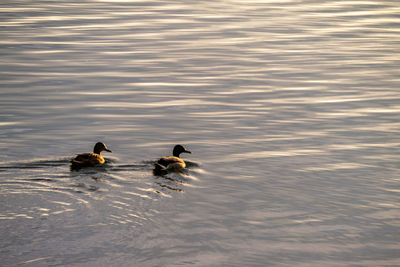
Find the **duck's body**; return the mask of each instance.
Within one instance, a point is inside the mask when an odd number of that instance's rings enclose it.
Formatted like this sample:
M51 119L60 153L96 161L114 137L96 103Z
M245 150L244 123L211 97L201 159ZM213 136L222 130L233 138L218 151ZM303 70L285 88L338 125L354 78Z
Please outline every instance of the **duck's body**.
M158 164L164 167L164 169L169 170L177 170L182 169L186 167L186 164L183 159L173 156L167 156L158 160L157 163Z
M104 164L105 160L101 154L102 151L106 151L111 153L111 150L110 150L106 147L104 143L99 142L95 145L93 153L85 153L79 154L74 158L71 160L71 164L75 167L92 167Z
M84 166L91 166L91 167L105 163L105 160L101 154L91 153L84 153L76 156L72 161L72 163L77 165Z
M180 158L180 154L183 153L191 153L190 151L185 149L184 147L180 145L176 145L174 148L173 152L173 156L166 156L159 159L155 164L155 170L156 172L160 172L165 171L163 172L174 171L178 171L183 169L187 166L183 159Z

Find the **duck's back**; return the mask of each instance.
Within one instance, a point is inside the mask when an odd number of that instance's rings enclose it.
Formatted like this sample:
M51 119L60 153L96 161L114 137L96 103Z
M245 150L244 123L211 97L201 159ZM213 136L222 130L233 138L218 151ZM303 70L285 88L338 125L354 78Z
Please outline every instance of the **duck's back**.
M168 169L182 169L186 167L186 165L184 161L181 158L173 156L167 156L160 159L159 159L157 163L163 166Z
M84 153L76 156L72 161L72 163L77 165L84 166L93 166L105 163L105 161L103 157L99 154L93 153Z

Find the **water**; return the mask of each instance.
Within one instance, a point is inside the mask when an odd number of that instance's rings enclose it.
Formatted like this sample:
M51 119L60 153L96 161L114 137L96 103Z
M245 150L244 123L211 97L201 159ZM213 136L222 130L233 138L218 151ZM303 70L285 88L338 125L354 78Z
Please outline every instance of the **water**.
M2 266L358 266L400 266L400 183L399 166L400 92L399 88L400 8L398 1L240 1L27 1L3 1L0 5L1 42L0 139L0 261ZM152 162L162 156L171 154L173 144L185 144L193 153L184 155L190 166L184 173L160 177L152 175ZM104 167L77 171L70 171L69 160L75 153L90 152L97 141L104 141L114 153L104 153L108 163Z

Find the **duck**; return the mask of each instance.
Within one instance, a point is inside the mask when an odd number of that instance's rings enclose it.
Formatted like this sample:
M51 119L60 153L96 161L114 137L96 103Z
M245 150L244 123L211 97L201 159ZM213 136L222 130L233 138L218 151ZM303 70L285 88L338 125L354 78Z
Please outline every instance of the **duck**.
M185 168L186 164L184 160L180 158L180 154L183 153L190 153L191 155L191 151L187 150L184 146L178 144L174 146L173 151L173 156L166 156L161 158L155 163L155 167L154 171L157 173L163 172L174 171L179 171Z
M74 158L71 161L72 166L77 167L92 167L104 164L105 160L101 154L102 151L106 151L112 153L112 151L108 149L106 145L105 144L101 142L97 142L94 147L93 152L94 153L85 153L79 154Z

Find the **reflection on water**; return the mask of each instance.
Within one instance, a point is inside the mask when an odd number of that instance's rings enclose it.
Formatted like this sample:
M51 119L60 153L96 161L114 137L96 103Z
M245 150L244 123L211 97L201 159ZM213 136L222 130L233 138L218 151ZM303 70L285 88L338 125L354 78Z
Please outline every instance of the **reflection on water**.
M0 104L0 233L2 240L0 258L3 266L28 265L36 266L75 265L123 266L130 265L159 266L194 265L207 266L324 265L396 265L399 261L399 163L397 134L400 128L399 57L399 7L396 1L217 1L142 1L101 0L57 2L20 0L3 2L0 6L1 21ZM185 173L154 176L152 172L154 160L169 153L170 146L179 143L189 144L193 152ZM69 161L75 153L92 150L93 143L100 140L114 148L104 167L70 171Z

